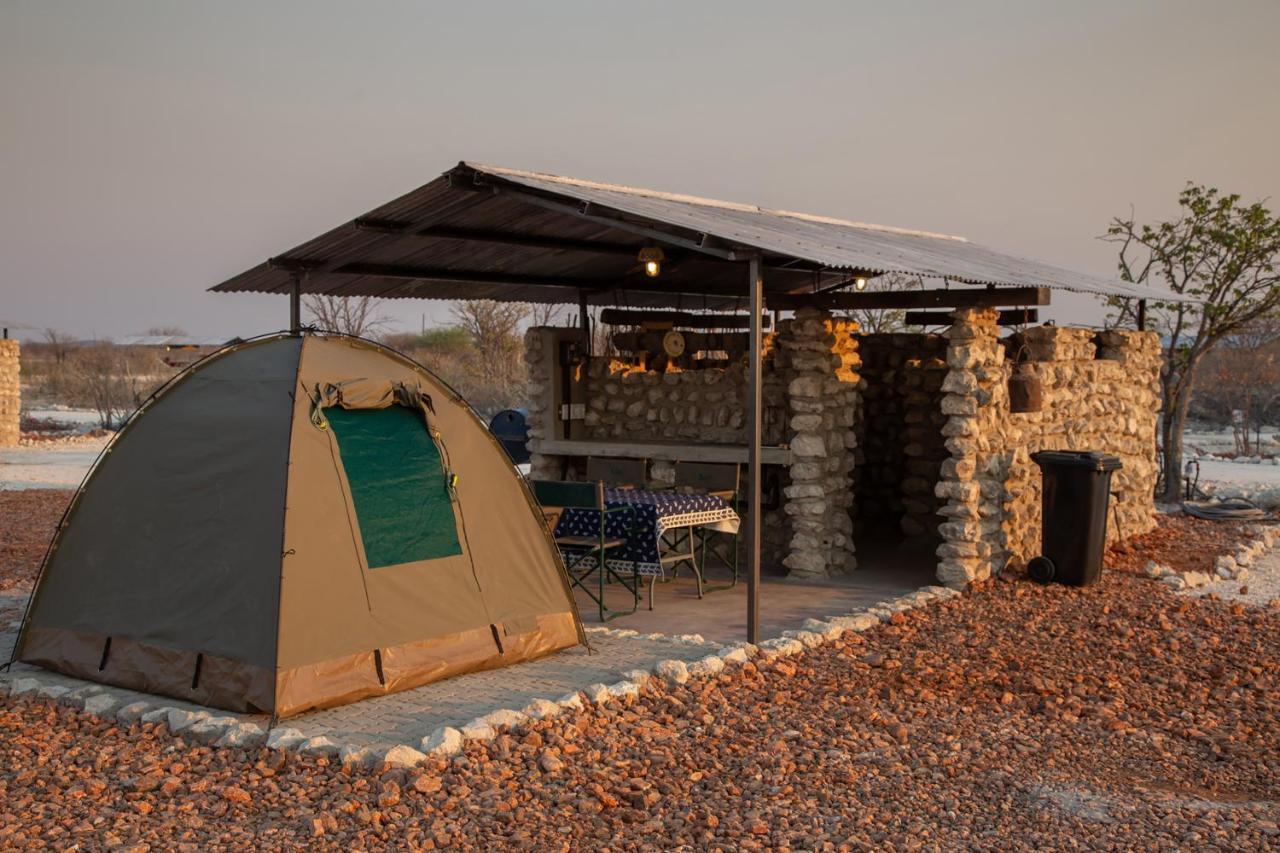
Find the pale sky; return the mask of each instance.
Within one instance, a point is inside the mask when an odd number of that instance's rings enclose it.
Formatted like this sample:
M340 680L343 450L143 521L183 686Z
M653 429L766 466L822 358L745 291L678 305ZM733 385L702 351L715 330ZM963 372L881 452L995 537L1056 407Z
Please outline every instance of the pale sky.
M880 223L959 234L996 248L1095 273L1114 272L1114 249L1096 239L1111 217L1135 207L1140 219L1170 215L1182 184L1192 179L1255 199L1280 195L1280 1L1087 0L1068 2L637 2L439 3L417 2L233 2L0 0L0 320L83 335L117 336L170 325L198 335L247 335L281 328L288 317L283 297L205 293L205 288L407 191L465 159ZM442 303L412 300L388 304L402 327L447 316ZM1059 319L1098 321L1099 310L1091 300L1054 295Z

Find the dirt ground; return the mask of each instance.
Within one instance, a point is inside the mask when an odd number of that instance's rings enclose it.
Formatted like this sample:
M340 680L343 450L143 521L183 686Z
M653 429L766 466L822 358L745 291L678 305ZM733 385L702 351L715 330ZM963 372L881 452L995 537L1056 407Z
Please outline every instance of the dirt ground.
M408 771L357 770L281 752L192 748L159 727L137 724L125 727L45 702L0 699L0 848L87 846L372 849L390 846L479 849L879 849L1280 848L1280 610L1175 596L1159 583L1113 571L1095 588L1041 587L1017 578L988 582L962 598L896 617L892 624L745 673L670 689L651 684L637 701L522 726L487 746L471 745L462 759ZM1183 525L1169 525L1162 548L1184 552L1198 541Z

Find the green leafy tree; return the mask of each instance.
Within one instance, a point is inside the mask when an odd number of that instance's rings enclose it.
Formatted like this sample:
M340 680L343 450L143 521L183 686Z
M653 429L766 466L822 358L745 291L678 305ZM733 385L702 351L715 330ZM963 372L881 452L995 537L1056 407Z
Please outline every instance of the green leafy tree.
M1119 245L1119 272L1125 281L1156 285L1197 300L1193 302L1154 301L1146 305L1147 324L1161 335L1166 350L1162 372L1161 444L1164 449L1164 499L1172 501L1178 499L1183 453L1183 433L1200 362L1223 340L1256 321L1280 314L1280 222L1262 202L1244 204L1238 194L1223 194L1213 188L1188 183L1179 198L1179 215L1170 221L1138 225L1133 216L1114 219L1102 239ZM1114 298L1107 301L1118 311L1113 318L1118 326L1137 319L1140 307L1136 300Z

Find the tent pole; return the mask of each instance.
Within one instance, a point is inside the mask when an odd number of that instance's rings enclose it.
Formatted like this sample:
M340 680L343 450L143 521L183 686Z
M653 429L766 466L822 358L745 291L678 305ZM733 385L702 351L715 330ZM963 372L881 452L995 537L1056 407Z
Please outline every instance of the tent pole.
M290 300L290 321L289 329L292 334L299 334L301 327L301 312L300 301L302 280L305 274L296 272L291 275Z
M753 643L759 643L759 598L762 514L761 491L762 378L762 346L761 319L764 308L760 255L750 257L748 265L750 300L749 365L748 386L748 440L747 503L748 509L746 546L748 566L747 581L747 641Z

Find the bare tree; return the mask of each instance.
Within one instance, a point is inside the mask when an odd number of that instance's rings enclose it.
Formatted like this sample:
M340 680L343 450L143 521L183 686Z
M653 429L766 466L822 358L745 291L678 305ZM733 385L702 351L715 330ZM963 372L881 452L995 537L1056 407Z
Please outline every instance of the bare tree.
M478 366L486 377L500 390L513 390L524 378L522 358L522 340L520 329L528 314L528 308L525 304L487 300L471 300L457 303L453 306L452 313L459 326L468 333L476 349L480 362Z
M880 333L899 332L905 329L905 309L853 309L847 312L847 316L858 323L862 333ZM914 290L923 289L920 278L892 272L868 280L863 292L883 292Z
M61 364L65 362L75 343L73 338L52 328L46 328L43 334L44 339L48 346L50 353L54 356L55 364Z
M380 301L369 296L351 297L320 295L309 295L304 298L304 305L312 317L315 325L323 330L364 337L368 337L386 327L390 319L382 314Z
M556 324L564 314L565 306L559 304L545 303L530 303L528 311L529 324L533 326L551 326Z
M1222 195L1218 190L1189 183L1179 197L1180 213L1176 219L1151 225L1137 225L1133 216L1114 219L1102 239L1119 245L1118 267L1123 280L1139 283L1160 283L1176 293L1195 298L1196 302L1150 302L1147 317L1165 339L1165 357L1161 380L1162 389L1161 442L1164 449L1165 500L1177 501L1183 456L1183 434L1199 364L1224 338L1238 333L1254 320L1280 313L1280 222L1261 201L1245 206L1237 194ZM1112 298L1107 301L1118 310L1113 319L1121 324L1137 316L1136 300Z

